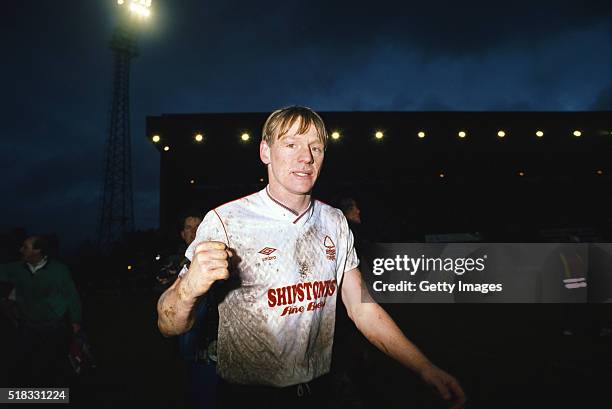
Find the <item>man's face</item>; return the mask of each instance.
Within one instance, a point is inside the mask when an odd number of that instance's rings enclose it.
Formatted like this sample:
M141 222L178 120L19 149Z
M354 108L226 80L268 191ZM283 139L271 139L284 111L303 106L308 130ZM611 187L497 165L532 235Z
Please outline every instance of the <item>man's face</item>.
M22 256L22 260L31 264L38 263L42 259L42 255L40 249L34 249L33 246L34 242L34 238L27 238L23 243L20 249L20 252Z
M183 228L180 233L182 238L188 246L194 241L196 234L197 229L202 220L201 218L195 217L187 217L184 222Z
M283 136L275 137L274 143L270 146L263 140L260 146L260 155L262 162L268 166L268 175L271 190L281 195L303 195L310 194L319 175L324 160L324 144L319 138L315 127L311 126L305 134L297 134L299 127L299 121L296 121Z

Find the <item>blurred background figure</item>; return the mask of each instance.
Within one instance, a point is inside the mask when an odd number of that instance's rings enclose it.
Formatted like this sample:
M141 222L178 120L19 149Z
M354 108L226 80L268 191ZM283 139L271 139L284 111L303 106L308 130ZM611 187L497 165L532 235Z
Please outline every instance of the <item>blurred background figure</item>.
M197 306L195 323L191 330L178 337L179 354L184 361L186 366L187 385L186 408L216 408L216 389L218 380L216 372L216 343L218 328L218 312L214 293L213 291L200 299ZM164 286L164 290L174 282L182 268L187 265L189 261L185 256L185 251L195 238L197 229L202 220L201 214L195 211L185 213L180 219L180 236L182 241L175 254L168 256L160 272L157 277L157 281Z
M190 243L195 239L196 231L203 217L196 212L186 212L180 219L180 233L181 241L175 253L168 255L163 262L159 272L156 276L156 280L162 288L160 292L162 292L173 284L182 268L188 263L188 259L184 255L185 251Z
M334 340L332 355L331 372L336 396L338 400L336 403L339 407L357 409L365 407L365 403L359 392L361 387L356 380L363 379L366 363L368 346L363 337L349 317L343 302L337 302ZM363 263L364 241L361 217L361 211L356 200L351 196L340 196L334 202L335 206L341 210L346 218L354 238L354 246L361 263Z
M14 284L14 295L18 313L17 323L18 329L18 341L12 364L11 371L20 386L59 386L65 384L69 369L67 357L71 333L79 333L81 326L81 302L70 273L67 267L49 255L49 240L43 236L30 236L24 240L20 250L22 261L0 265L0 280Z
M361 244L362 234L362 230L361 211L356 201L353 197L345 196L338 199L336 204L338 208L342 211L348 221L349 227L353 233L355 241L355 247L359 257L359 245Z

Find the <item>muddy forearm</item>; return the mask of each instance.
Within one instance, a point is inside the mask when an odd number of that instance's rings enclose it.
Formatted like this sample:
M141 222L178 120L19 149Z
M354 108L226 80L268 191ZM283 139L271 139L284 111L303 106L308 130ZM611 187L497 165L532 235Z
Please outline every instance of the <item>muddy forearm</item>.
M158 320L158 327L161 333L166 337L178 335L187 332L193 325L194 321L193 312L197 299L188 296L183 280L179 277L173 285L162 294L157 304Z

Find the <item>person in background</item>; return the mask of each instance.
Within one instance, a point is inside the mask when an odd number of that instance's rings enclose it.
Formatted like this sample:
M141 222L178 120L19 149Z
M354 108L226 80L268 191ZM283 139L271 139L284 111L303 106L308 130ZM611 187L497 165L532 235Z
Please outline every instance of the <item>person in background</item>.
M217 308L214 295L210 293L200 298L194 312L196 319L194 326L188 331L178 337L179 354L186 364L186 374L188 382L187 386L186 407L192 409L214 408L216 404L216 391L218 378L216 372L216 346L218 318ZM168 286L172 284L183 267L188 265L189 261L184 255L185 251L195 238L197 229L202 220L201 214L194 211L185 213L180 219L180 235L182 242L176 255L169 256L157 278L164 277Z
M365 370L367 357L367 346L364 338L359 332L349 317L346 308L342 302L337 304L331 367L332 380L339 406L355 409L359 409L367 406L360 394L360 389L357 381L359 374ZM351 196L339 196L333 202L343 213L353 234L355 250L363 262L363 249L365 241L362 230L361 211L355 199Z
M49 242L44 236L29 236L23 243L20 250L22 261L0 265L0 280L14 284L16 302L19 312L19 336L18 350L14 360L21 386L60 386L64 384L66 375L68 347L71 332L76 334L81 329L81 306L80 299L68 268L63 264L49 256Z

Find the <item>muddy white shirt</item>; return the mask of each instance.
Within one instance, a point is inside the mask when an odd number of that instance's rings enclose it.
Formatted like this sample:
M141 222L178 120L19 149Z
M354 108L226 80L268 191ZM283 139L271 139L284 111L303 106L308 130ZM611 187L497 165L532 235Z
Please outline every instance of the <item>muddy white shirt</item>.
M353 237L342 211L315 200L303 214L298 215L272 198L266 189L251 195L223 205L208 213L198 228L196 238L185 253L191 261L197 243L211 240L225 242L235 253L230 270L230 279L223 283L228 293L219 305L218 372L223 379L235 383L286 386L309 381L328 372L330 367L338 289L344 273L358 266L359 262L353 246Z

